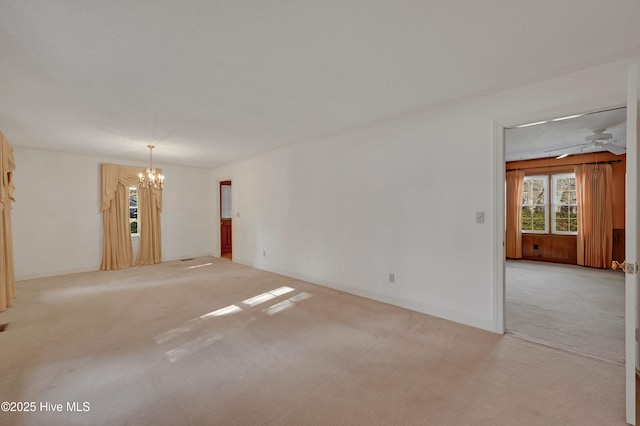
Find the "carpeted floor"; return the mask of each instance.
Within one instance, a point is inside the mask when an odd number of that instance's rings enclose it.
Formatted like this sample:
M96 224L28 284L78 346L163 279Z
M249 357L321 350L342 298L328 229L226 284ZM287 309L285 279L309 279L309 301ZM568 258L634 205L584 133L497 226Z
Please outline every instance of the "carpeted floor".
M624 274L618 271L594 269L579 266L520 260L506 262L506 314L507 332L536 342L622 364L625 360L625 324L624 320L625 300Z
M620 365L549 348L509 336L502 336L214 258L201 258L117 271L88 273L18 282L18 298L14 307L0 314L0 323L10 322L8 330L0 334L0 401L37 402L36 413L0 413L0 424L7 425L485 425L624 425L624 370ZM45 412L40 403L63 404L61 412ZM88 411L71 413L67 408L80 408Z

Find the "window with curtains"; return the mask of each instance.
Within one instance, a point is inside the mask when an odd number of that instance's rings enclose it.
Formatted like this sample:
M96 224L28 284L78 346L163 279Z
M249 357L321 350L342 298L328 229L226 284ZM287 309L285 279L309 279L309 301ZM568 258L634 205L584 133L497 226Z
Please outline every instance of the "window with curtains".
M139 232L138 201L138 188L135 186L129 186L129 214L130 232L132 236L137 237L139 236Z
M557 234L564 234L575 235L577 231L577 207L575 173L562 173L549 175L532 175L524 177L523 186L522 213L522 233Z

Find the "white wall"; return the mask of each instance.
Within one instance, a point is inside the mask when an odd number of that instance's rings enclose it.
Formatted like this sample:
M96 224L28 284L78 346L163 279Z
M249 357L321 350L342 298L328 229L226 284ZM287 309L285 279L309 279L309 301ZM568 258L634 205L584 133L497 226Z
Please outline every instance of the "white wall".
M12 214L16 276L18 280L44 276L99 269L101 261L103 227L99 201L100 183L99 163L136 165L117 160L33 149L14 146L17 168L15 172L16 198ZM163 261L212 254L214 249L214 231L212 214L215 205L213 185L208 170L157 164L167 177L163 194L162 231Z
M496 198L496 171L505 165L496 163L494 123L518 124L531 117L551 118L588 109L623 103L626 84L626 63L640 59L632 58L587 69L515 89L420 113L322 140L294 145L213 171L213 179L232 176L235 208L233 250L235 261L486 329L495 330L494 315L494 265L499 255L494 220L498 212ZM485 224L475 224L475 212L485 211ZM395 273L395 285L388 282L389 272Z
M163 194L162 231L162 240L163 260L173 260L214 254L214 247L218 244L219 238L216 229L217 217L214 211L218 204L215 189L215 183L211 178L210 171L205 169L171 166L161 166L166 179Z

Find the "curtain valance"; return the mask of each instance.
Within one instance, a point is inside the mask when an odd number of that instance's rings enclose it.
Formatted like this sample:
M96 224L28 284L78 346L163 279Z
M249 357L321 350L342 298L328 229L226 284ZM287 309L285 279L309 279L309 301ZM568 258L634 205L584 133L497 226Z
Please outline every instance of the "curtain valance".
M143 167L117 165L113 164L103 163L101 166L101 211L105 211L110 207L117 190L118 184L126 186L137 186L139 182L139 173L145 173L146 169ZM152 190L155 196L156 208L162 211L162 190ZM158 173L162 173L162 169L157 168Z

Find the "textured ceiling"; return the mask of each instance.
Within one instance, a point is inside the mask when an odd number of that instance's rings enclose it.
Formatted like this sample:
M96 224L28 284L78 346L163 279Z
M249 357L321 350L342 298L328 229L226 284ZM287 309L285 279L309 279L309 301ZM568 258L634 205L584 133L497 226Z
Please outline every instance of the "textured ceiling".
M245 1L144 0L128 1L0 0L0 128L14 145L93 154L138 161L147 159L146 144L155 143L154 158L163 163L208 167L224 164L289 144L316 139L407 112L508 87L574 69L578 66L640 49L640 3L636 0L539 0L451 0L429 1L401 0Z

